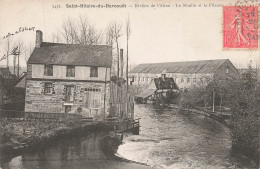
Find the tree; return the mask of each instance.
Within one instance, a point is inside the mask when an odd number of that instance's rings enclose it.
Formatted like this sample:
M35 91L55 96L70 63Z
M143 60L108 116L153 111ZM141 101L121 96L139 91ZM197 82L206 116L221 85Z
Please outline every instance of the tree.
M113 37L116 44L117 54L117 77L119 80L119 68L120 70L119 65L120 62L119 61L119 56L120 58L119 53L119 39L122 35L121 31L122 27L122 24L119 24L115 22L112 24L112 27Z
M113 63L117 65L118 66L113 65L113 69L115 70L116 68L114 67L117 67L117 79L119 79L119 39L122 35L122 24L116 23L118 22L114 22L109 24L106 30L106 44L111 45L113 47L114 43L116 46L116 59L114 59Z
M62 35L66 42L66 43L70 44L74 44L76 40L75 36L76 32L76 27L74 22L71 18L67 18L67 20L64 20L62 26Z
M117 65L117 53L113 51L115 50L114 45L115 44L114 41L114 30L112 24L109 24L106 29L105 32L105 41L106 45L108 45L112 47L112 52L113 50L112 54L113 59L111 71L113 75L114 75L118 74L116 72L117 67L116 69Z
M109 24L106 29L105 33L106 39L106 43L105 41L106 45L112 46L113 48L114 41L114 37L112 24Z
M128 79L128 73L129 69L128 71L128 66L129 62L128 64L129 58L128 47L130 35L131 35L131 25L130 20L128 15L128 18L126 20L126 31L127 45L127 52L126 59L127 57L126 69L126 73L127 87L127 92L128 90L128 82L129 84Z
M259 156L259 154L256 154L259 147L259 132L260 123L259 119L260 115L259 108L258 104L259 104L257 93L259 93L259 89L256 88L257 84L255 75L250 66L246 73L237 81L231 81L229 87L227 91L228 99L230 99L230 103L232 112L231 125L231 135L233 148L237 151L239 151L247 155L254 157Z
M29 57L32 53L33 51L33 47L31 46L33 46L31 42L30 42L26 49L25 48L24 55L24 59L27 65L27 62L29 58Z
M82 44L93 45L102 44L103 42L103 35L102 31L97 29L94 24L91 24L87 18L88 17L79 16L79 18L75 20L71 19L73 18L68 18L65 20L63 22L61 30L63 38L66 43L73 44Z
M9 66L9 57L12 51L13 45L13 41L11 37L10 36L6 38L5 38L1 43L3 54L2 59L1 57L0 62L1 60L5 60L6 58L7 64L7 69Z
M20 56L25 53L26 49L24 45L23 41L22 41L19 39L16 43L15 45L19 48L17 48L17 53L18 54L14 55L13 59L14 57L14 73L15 75L16 60L16 55L18 58L17 73L17 77L21 76L20 75L20 71L19 73L20 69Z

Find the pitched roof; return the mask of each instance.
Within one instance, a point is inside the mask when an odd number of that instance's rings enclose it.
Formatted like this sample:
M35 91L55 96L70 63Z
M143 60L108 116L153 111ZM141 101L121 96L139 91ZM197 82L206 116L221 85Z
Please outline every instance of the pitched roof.
M25 88L26 84L26 73L21 77L20 78L16 85L15 86L15 87L20 88Z
M146 89L145 91L134 96L137 97L146 98L152 95L156 90L157 89Z
M154 82L156 87L158 90L161 89L178 89L178 87L176 83L175 83L173 78L164 78L160 77L158 78L154 78Z
M165 72L172 73L213 73L225 62L229 60L227 59L219 59L217 60L204 60L196 61L176 62L157 63L153 63L141 64L131 70L130 73L150 73L157 74L167 71Z
M112 63L112 48L111 46L103 45L89 45L69 44L51 43L43 42L39 48L35 48L30 57L28 61L29 64L49 64L66 65L89 66L111 67Z

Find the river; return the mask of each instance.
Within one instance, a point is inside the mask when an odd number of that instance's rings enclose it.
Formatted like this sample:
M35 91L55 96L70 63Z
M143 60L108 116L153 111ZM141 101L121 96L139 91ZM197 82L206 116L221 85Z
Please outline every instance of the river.
M117 155L129 160L145 164L155 168L233 168L250 167L238 157L234 156L231 152L231 143L229 129L224 125L202 115L182 112L177 109L169 107L156 107L148 104L146 105L135 105L135 117L140 118L141 130L139 135L124 134L123 144L118 147ZM7 169L34 169L38 168L43 169L74 169L88 168L93 169L102 169L106 168L113 169L121 169L150 168L150 167L117 159L112 156L105 155L101 150L99 146L100 141L106 133L100 131L95 132L87 132L83 134L76 134L71 137L60 138L56 143L19 154L7 154L0 151L0 168Z
M231 150L231 141L229 129L224 125L212 119L199 114L185 112L169 107L156 107L150 104L145 104L141 105L135 105L135 118L141 118L140 122L141 126L140 130L140 135L136 136L129 136L122 141L125 143L120 146L117 153L121 156L127 159L147 164L156 168L205 168L251 168L251 167L247 160L233 154Z

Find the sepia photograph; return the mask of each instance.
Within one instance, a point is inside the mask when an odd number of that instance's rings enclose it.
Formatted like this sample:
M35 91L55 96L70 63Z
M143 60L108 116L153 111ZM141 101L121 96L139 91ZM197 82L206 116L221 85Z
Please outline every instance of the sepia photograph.
M260 10L260 1L253 0L105 0L0 0L0 169L211 169L260 169Z

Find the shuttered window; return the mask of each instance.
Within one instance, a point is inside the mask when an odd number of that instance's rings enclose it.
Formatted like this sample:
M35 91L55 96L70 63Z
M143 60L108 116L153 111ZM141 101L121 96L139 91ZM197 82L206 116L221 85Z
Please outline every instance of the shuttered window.
M44 75L47 76L53 76L53 65L45 65L44 68Z
M75 77L75 66L67 66L66 72L66 76L69 77Z
M98 67L92 67L94 66L90 67L90 77L98 77Z

